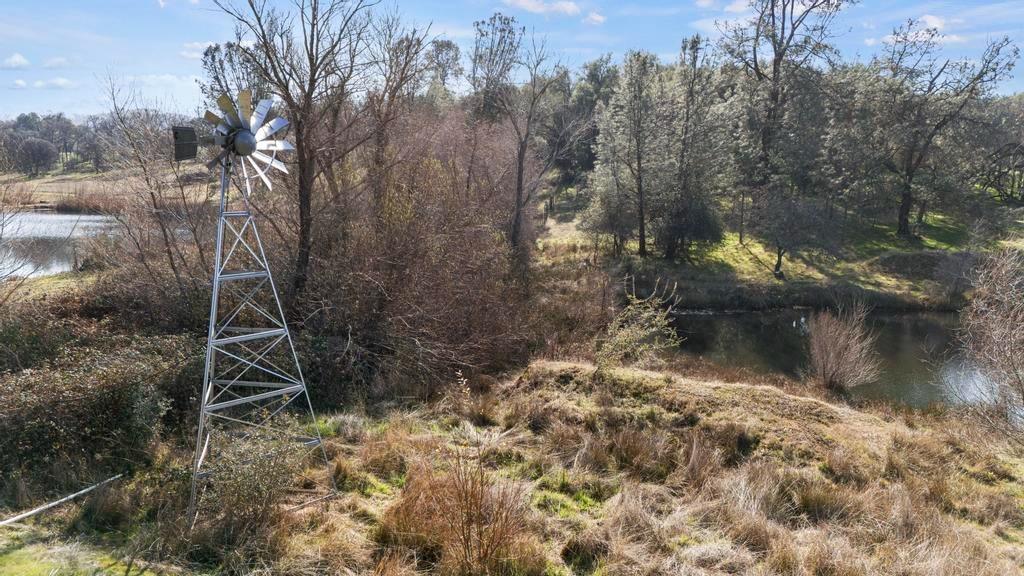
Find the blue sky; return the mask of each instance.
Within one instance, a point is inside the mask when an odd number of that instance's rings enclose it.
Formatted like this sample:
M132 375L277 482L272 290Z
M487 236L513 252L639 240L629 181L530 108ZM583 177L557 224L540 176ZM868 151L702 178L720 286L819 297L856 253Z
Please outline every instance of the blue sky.
M134 85L146 99L159 102L164 108L187 112L199 106L199 94L195 81L201 73L199 56L207 43L232 39L234 22L214 8L211 0L0 0L0 118L9 118L23 112L64 112L75 118L107 109L103 79L113 76L119 83ZM516 16L522 24L548 39L548 45L563 63L574 66L610 51L617 57L630 48L644 48L666 59L674 58L681 38L696 33L715 36L717 21L742 18L747 11L747 0L636 0L627 2L601 0L392 0L384 5L396 8L411 23L431 26L432 35L448 37L465 46L472 40L472 21L483 19L498 10ZM868 59L894 27L909 18L922 19L945 34L944 49L953 58L977 56L988 39L1006 35L1021 43L1024 38L1024 0L994 2L950 1L895 2L865 0L845 10L838 22L836 44L846 56ZM1003 92L1024 91L1024 73L1020 72L1002 87Z

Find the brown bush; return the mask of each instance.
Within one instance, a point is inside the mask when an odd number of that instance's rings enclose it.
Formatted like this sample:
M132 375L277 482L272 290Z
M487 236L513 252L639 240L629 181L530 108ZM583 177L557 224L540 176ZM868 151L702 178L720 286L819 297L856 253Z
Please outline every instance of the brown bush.
M974 280L975 290L971 302L962 315L962 344L973 361L987 378L987 382L962 392L973 404L982 404L974 411L980 421L1017 443L1024 443L1024 427L1017 416L1024 405L1024 348L1024 281L1024 250L1008 249L988 258L979 269Z
M409 479L398 499L385 513L381 523L380 536L385 543L416 548L425 558L433 560L442 573L463 575L476 574L539 574L544 570L543 554L539 552L537 541L529 529L529 509L525 487L508 481L496 479L477 461L456 450L446 456L447 470L436 470L422 463L411 471Z
M809 363L808 374L812 381L828 390L841 391L876 380L880 371L880 363L874 348L876 336L868 331L865 323L868 311L862 304L854 304L850 309L841 309L836 313L825 311L814 313L809 322Z
M683 443L683 447L678 457L678 464L676 468L667 479L667 484L671 486L696 491L703 489L721 470L722 464L722 457L721 450L715 447L704 432L693 430Z
M525 269L516 266L507 237L515 180L505 163L516 154L511 130L500 122L483 125L469 121L461 109L411 103L386 128L389 144L383 160L358 143L361 132L370 128L358 114L348 129L322 136L323 165L332 166L317 177L311 195L312 238L308 269L298 270L298 232L292 224L299 210L294 175L280 177L272 191L261 191L252 198L268 260L292 322L313 399L335 405L359 396L432 396L449 380L456 369L494 370L523 360L530 344L540 340L531 332ZM147 108L129 97L115 102L116 133L110 154L121 177L115 184L124 203L115 214L117 234L91 243L89 259L102 264L102 274L89 293L89 310L139 326L203 330L208 313L216 218L208 178L197 181L169 159L169 123L180 120ZM521 244L532 244L529 217ZM366 194L368 173L373 175L374 194ZM231 206L240 206L238 191L232 191ZM286 288L304 285L296 294Z

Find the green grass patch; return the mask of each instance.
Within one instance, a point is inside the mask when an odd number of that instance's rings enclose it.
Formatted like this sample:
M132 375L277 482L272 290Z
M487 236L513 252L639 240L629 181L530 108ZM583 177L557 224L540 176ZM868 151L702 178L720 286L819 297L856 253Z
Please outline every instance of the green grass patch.
M556 515L561 518L573 518L582 513L588 512L598 507L600 504L581 491L570 496L557 492L545 490L539 490L534 492L531 500L533 505L539 510Z

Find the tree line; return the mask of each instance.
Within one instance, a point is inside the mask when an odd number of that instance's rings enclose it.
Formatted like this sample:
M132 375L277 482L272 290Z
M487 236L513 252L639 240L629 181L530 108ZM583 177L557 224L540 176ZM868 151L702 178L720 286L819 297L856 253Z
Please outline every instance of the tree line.
M290 174L252 200L269 231L263 236L291 318L310 341L312 378L353 384L436 381L456 366L468 369L504 367L568 330L600 326L607 307L558 301L560 290L530 264L542 202L551 207L570 187L584 206L583 227L609 252L694 262L729 234L762 242L776 253L775 272L781 276L785 257L803 250L830 248L848 221L883 222L906 238L933 209L994 218L1020 199L1021 99L995 94L1017 58L1009 39L995 40L977 59L944 59L938 32L909 21L869 62L844 61L830 43L841 1L756 0L752 20L728 25L719 40L687 38L675 63L640 50L627 53L620 64L605 55L573 71L561 64L543 40L503 13L478 22L468 51L367 1L317 0L286 8L255 1L220 0L217 5L236 22L237 38L204 51L202 90L213 110L216 97L249 88L256 99L273 96L291 124L287 137L297 149L285 158ZM101 304L167 327L205 327L214 220L210 201L215 191L197 164L171 163L168 124L176 121L112 87L105 158L130 201L118 218L122 231L116 244L98 244L92 258L112 265L96 287ZM599 290L601 280L578 278L579 283Z
M41 115L34 113L24 113L9 121L0 123L0 172L19 172L29 176L36 176L56 168L66 171L84 170L103 171L109 168L107 141L113 133L113 127L107 114L91 115L77 124L61 113Z
M831 44L836 14L848 3L828 1L759 0L752 3L755 14L749 21L726 25L716 43L699 37L684 40L677 62L665 63L644 50L627 53L621 66L608 75L611 87L595 110L594 171L580 167L573 174L592 194L586 224L593 233L610 239L615 253L633 241L640 256L647 256L655 246L665 258L692 260L702 249L720 242L726 229L736 232L741 243L753 234L775 252L775 275L782 275L783 257L808 248L829 248L847 216L893 224L898 237L913 237L931 209L949 210L964 216L986 209L998 221L1000 206L1020 205L1024 133L1022 96L999 96L995 90L1010 74L1019 52L1008 37L992 41L977 58L955 59L942 56L940 32L910 20L886 38L880 51L867 62L845 61ZM602 61L585 66L586 70L606 64Z

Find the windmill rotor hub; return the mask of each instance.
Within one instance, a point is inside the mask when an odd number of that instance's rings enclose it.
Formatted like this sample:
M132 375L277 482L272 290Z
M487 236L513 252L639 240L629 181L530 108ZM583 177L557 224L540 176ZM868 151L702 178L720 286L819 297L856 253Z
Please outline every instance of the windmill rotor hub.
M255 152L257 147L257 140L254 134L248 130L242 129L234 132L229 144L235 154L242 156L248 156Z
M261 181L268 190L272 187L271 175L273 171L288 173L287 165L277 157L279 153L295 151L294 146L280 137L289 123L284 117L271 114L272 99L263 99L254 105L251 90L241 90L235 100L225 93L216 99L219 112L207 111L203 117L213 128L213 137L198 139L192 127L174 127L175 160L195 158L199 143L213 144L221 148L218 154L206 164L211 170L217 166L234 166L241 169L241 176L246 182L246 194L251 194L250 181Z

